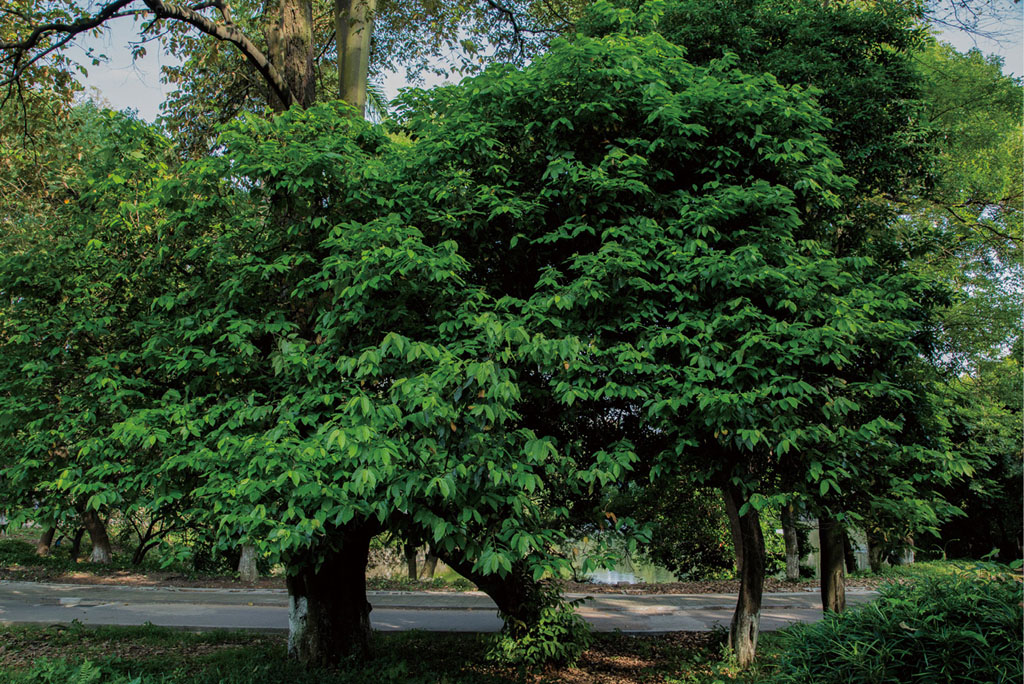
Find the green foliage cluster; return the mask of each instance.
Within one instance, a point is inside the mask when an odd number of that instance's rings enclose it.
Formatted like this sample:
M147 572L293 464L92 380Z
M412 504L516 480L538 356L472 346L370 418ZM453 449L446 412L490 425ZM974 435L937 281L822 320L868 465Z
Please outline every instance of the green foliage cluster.
M541 596L539 618L531 624L518 623L514 620L507 621L501 633L494 638L487 653L487 660L501 664L530 668L552 665L574 666L582 655L591 645L592 637L585 621L573 609L583 600L563 601L557 589L550 588Z
M879 601L825 617L820 623L791 627L779 641L780 659L771 683L822 682L871 683L916 681L1006 683L1019 681L1024 674L1022 667L1022 625L1024 618L1020 577L997 564L979 564L950 574L917 578L914 582L883 585Z

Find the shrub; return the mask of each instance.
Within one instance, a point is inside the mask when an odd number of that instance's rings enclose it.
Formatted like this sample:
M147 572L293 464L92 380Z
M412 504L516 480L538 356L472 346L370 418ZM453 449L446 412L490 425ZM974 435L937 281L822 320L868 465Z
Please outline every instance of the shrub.
M997 683L1021 682L1024 671L1022 664L1022 584L1002 565L980 564L961 568L946 577L923 577L912 583L896 583L882 586L880 600L836 615L828 615L820 623L795 626L779 636L781 655L778 670L770 681L776 684L815 682L820 684L839 683L974 682Z
M486 656L489 661L531 669L549 665L575 665L581 654L589 648L592 642L592 636L586 622L575 613L574 608L581 600L565 601L555 592L549 591L544 594L539 618L534 624L528 625L514 621L507 621L502 631L494 639Z

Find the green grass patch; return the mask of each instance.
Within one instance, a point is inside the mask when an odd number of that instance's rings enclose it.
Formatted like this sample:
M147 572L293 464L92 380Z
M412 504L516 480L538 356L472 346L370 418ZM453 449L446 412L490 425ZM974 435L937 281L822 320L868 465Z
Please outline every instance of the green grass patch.
M742 674L723 657L722 633L686 633L652 636L600 634L575 667L560 667L532 673L490 662L485 656L490 643L487 635L412 632L375 634L375 656L370 661L345 663L335 671L307 670L287 659L285 636L222 631L191 633L156 627L15 627L0 630L4 666L0 673L1 684L259 684L278 682L297 684L507 684L511 682L613 684L631 683L708 684L718 681L757 682L757 671Z

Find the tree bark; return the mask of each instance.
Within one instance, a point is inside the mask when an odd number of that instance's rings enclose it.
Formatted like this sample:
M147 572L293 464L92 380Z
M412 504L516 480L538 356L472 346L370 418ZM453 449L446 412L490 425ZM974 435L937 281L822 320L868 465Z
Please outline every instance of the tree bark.
M354 106L361 117L365 116L368 70L374 14L376 10L377 0L335 0L336 41L338 58L339 92L340 99Z
M725 502L725 506L730 526L730 531L734 549L736 568L736 574L737 578L741 578L741 569L743 565L743 550L742 531L739 522L738 508L735 501L723 492L723 497Z
M42 532L37 542L36 551L36 555L42 557L49 556L54 537L56 533L56 527L47 527Z
M428 548L420 577L421 580L432 580L434 576L436 569L438 558L431 547Z
M407 565L408 577L411 580L416 580L418 576L417 571L417 554L418 550L415 544L405 543L403 547L405 560Z
M868 526L865 531L869 566L872 573L877 574L881 573L885 553L883 536L877 531Z
M244 543L241 547L241 552L238 567L239 577L242 582L253 583L257 581L259 576L256 560L256 550L254 545Z
M295 560L290 565L287 581L289 596L289 623L288 654L309 667L330 667L349 656L368 657L371 649L370 605L367 600L365 576L370 542L379 529L369 525L351 525L333 535L336 546Z
M292 98L291 102L285 101L276 95L271 98L272 107L277 111L282 111L292 104L305 108L315 103L316 91L315 50L313 35L312 0L278 0L278 16L265 30L270 63L277 68Z
M844 530L841 524L833 518L822 514L819 518L819 527L820 587L823 610L839 613L845 609L845 581L843 543Z
M800 577L800 558L799 539L796 524L795 506L791 503L783 507L781 513L781 520L785 545L786 563L786 578L790 581L798 581Z
M843 535L843 550L847 575L857 571L857 564L856 557L848 531L844 530Z
M78 527L75 532L69 552L70 554L71 560L77 562L81 553L81 543L85 533L85 527Z
M739 566L740 589L736 607L730 627L730 645L736 656L740 667L745 668L751 665L755 657L759 633L759 624L764 578L765 554L764 542L758 513L752 508L741 517L738 512L743 503L742 492L737 488L730 485L722 490L731 526L739 531L740 543L737 547L737 559Z
M90 538L92 545L92 551L88 562L99 564L108 564L112 562L112 553L111 544L104 524L97 512L91 509L81 510L81 518Z

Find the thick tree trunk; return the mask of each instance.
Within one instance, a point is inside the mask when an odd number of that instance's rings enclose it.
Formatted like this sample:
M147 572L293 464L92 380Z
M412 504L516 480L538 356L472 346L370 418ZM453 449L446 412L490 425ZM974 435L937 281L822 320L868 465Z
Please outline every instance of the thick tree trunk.
M288 655L309 666L321 667L332 666L347 656L368 657L371 649L370 605L367 600L365 576L370 542L378 530L369 526L348 526L333 537L338 547L323 551L322 562L317 566L317 556L309 556L291 564L287 581L289 596L289 622Z
M420 580L432 580L435 574L438 558L433 551L433 549L428 547L424 562L420 576Z
M361 117L365 115L368 69L374 14L376 10L377 0L335 0L336 39L338 63L340 99L354 106Z
M48 527L43 530L37 542L36 551L37 556L49 556L54 537L56 533L56 527Z
M268 59L277 68L295 99L295 103L302 107L310 107L315 101L316 94L315 49L313 38L312 0L278 0L278 10L275 20L266 27L265 33L268 49ZM273 95L270 102L276 111L283 111L288 105ZM273 12L267 12L268 16L274 16Z
M843 535L843 551L847 575L857 571L857 564L856 557L848 531L844 530Z
M844 532L841 524L833 518L823 515L819 519L819 526L820 587L823 611L842 612L845 608L845 583L843 541Z
M405 560L407 565L408 578L411 580L416 580L418 576L417 569L417 556L418 550L415 544L407 543L403 547Z
M722 491L732 526L739 530L740 542L737 548L739 567L740 589L736 607L730 627L730 644L741 667L745 668L751 665L754 660L759 633L759 623L764 577L765 553L764 542L758 513L752 508L743 516L738 515L743 502L740 489L730 486Z
M98 513L91 509L81 510L81 518L92 543L92 551L88 562L100 564L108 564L112 562L112 553L111 544L105 526Z
M70 556L72 561L76 561L79 559L81 552L81 543L85 533L85 527L78 527L75 532L70 549Z
M256 560L256 551L255 546L248 544L241 545L241 552L238 567L239 577L242 582L253 583L257 581L259 577Z
M790 581L798 581L800 577L800 558L799 539L796 524L795 505L787 504L781 510L781 521L785 545L786 563L786 578Z

